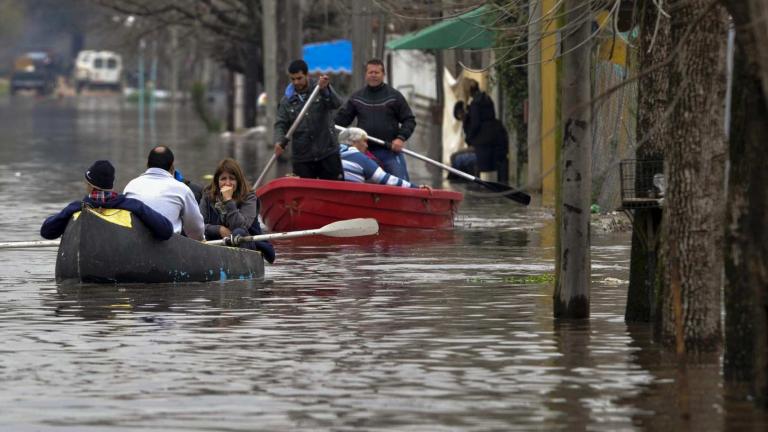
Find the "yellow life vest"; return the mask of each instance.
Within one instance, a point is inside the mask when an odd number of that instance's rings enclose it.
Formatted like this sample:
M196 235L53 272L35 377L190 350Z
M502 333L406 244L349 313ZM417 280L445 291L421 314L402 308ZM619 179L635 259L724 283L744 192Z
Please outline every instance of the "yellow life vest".
M108 222L128 228L132 228L131 213L130 211L122 209L102 208L86 208L86 210ZM73 219L76 220L79 216L81 212L78 211L73 214Z

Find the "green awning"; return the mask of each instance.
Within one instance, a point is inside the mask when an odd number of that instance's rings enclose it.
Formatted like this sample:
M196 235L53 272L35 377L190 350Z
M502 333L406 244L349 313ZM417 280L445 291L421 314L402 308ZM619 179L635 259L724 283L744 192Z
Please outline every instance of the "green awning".
M401 49L451 49L455 48L470 49L480 49L493 47L494 41L494 31L487 29L492 25L495 14L487 6L483 6L457 17L449 19L391 41L386 44L388 48L396 50Z

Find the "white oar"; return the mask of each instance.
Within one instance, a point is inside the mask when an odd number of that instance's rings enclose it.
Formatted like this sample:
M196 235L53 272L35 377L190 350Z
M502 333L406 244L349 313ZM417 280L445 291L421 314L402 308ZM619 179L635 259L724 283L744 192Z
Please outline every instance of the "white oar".
M308 110L314 100L319 93L320 88L317 84L313 91L284 137L283 142L286 143L291 139L293 134ZM277 157L273 152L273 154L253 186L255 190L262 182L268 171L274 163Z
M412 151L404 148L400 151L405 154L416 158L450 172L465 179L473 182L495 192L507 192L502 196L515 201L524 205L528 205L531 200L531 196L524 192L516 190L510 186L499 183L482 180L474 176ZM368 136L368 140L378 144L386 146L386 142L379 138ZM342 131L347 129L338 125L334 125L337 130Z
M375 219L369 218L358 218L334 222L317 229L266 234L250 236L236 238L238 243L253 241L276 240L318 235L330 237L356 237L377 234L379 229L378 223ZM224 245L226 240L214 240L205 243L211 245Z
M0 249L7 248L24 248L47 247L58 247L61 240L57 239L55 240L26 241L14 242L0 242Z

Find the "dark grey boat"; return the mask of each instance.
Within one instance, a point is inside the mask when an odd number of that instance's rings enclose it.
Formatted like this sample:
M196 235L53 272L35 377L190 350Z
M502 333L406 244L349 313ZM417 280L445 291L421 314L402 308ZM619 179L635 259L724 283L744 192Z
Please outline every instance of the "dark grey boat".
M72 280L93 283L155 283L219 281L230 279L261 279L264 275L264 261L260 252L247 249L209 245L175 234L171 239L164 241L156 240L136 216L131 216L131 228L111 222L90 210L83 210L79 217L69 223L59 246L55 274L57 281Z

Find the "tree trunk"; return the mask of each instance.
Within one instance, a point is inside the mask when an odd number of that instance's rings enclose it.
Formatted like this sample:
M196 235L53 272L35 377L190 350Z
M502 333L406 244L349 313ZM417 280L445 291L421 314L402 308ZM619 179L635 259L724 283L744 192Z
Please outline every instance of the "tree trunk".
M729 152L730 156L729 195L727 209L725 260L725 306L726 310L724 371L726 380L749 383L753 395L765 405L768 400L768 347L765 335L768 333L766 295L768 284L768 213L768 197L764 185L768 184L768 173L764 166L768 153L768 129L764 128L768 121L768 102L761 78L761 68L756 54L761 49L755 33L760 28L746 1L726 0L724 4L728 7L736 27L736 54L734 64L732 118Z
M178 100L179 82L179 69L180 57L178 39L178 28L175 26L170 26L168 30L170 35L170 50L169 54L171 58L170 82L170 92L172 104L171 106L175 109Z
M629 284L625 314L625 322L650 322L654 317L656 271L659 260L657 235L661 228L661 209L640 209L634 210L634 222L632 240ZM637 136L640 143L636 151L636 160L663 160L664 156L663 149L667 146L668 128L665 114L668 107L669 67L662 67L639 79ZM670 54L670 26L669 19L663 16L652 0L645 0L637 4L639 8L640 26L639 73L650 69L664 62ZM642 171L638 170L636 176L642 175Z
M554 296L554 313L556 317L569 318L585 318L589 317L590 257L590 214L591 176L591 88L590 71L591 61L589 37L591 23L581 16L580 0L565 0L566 19L570 26L575 26L572 33L566 34L564 41L563 80L562 110L564 121L562 152L562 198L559 210L561 219L558 264L559 269Z
M278 92L276 100L278 103L289 81L287 69L291 61L302 58L303 38L303 24L302 26L303 15L300 2L299 0L282 0L277 2L277 59L276 64L272 66L277 68L278 86Z
M244 119L243 123L245 128L252 128L256 126L257 122L257 105L259 85L263 82L262 74L263 66L263 62L261 56L261 47L257 43L250 42L246 44L247 50L245 54L244 76L245 80L244 93Z
M541 65L541 44L540 37L542 23L540 19L542 14L540 1L531 1L529 5L528 48L528 124L527 131L528 163L527 182L531 192L541 192L542 159L541 154L542 149L541 140Z
M352 19L351 38L353 49L353 55L352 89L356 90L362 87L365 83L365 62L370 59L372 52L371 42L372 18L372 4L371 0L354 0L352 7Z
M277 47L278 40L277 33L277 0L262 0L262 14L263 44L264 60L263 64L264 72L264 83L267 100L265 112L266 138L271 141L273 136L273 130L279 98L282 93L278 88Z
M226 72L227 99L226 97L226 130L230 132L235 131L235 105L236 101L235 96L235 72L230 69Z
M671 40L678 42L687 37L672 66L670 89L670 100L673 107L671 122L670 144L665 153L668 185L663 220L663 251L666 261L663 283L663 301L660 334L664 343L674 344L679 354L712 351L719 348L721 341L721 284L723 273L724 174L725 146L723 123L725 88L725 58L728 17L723 9L706 0L685 0L672 4Z

